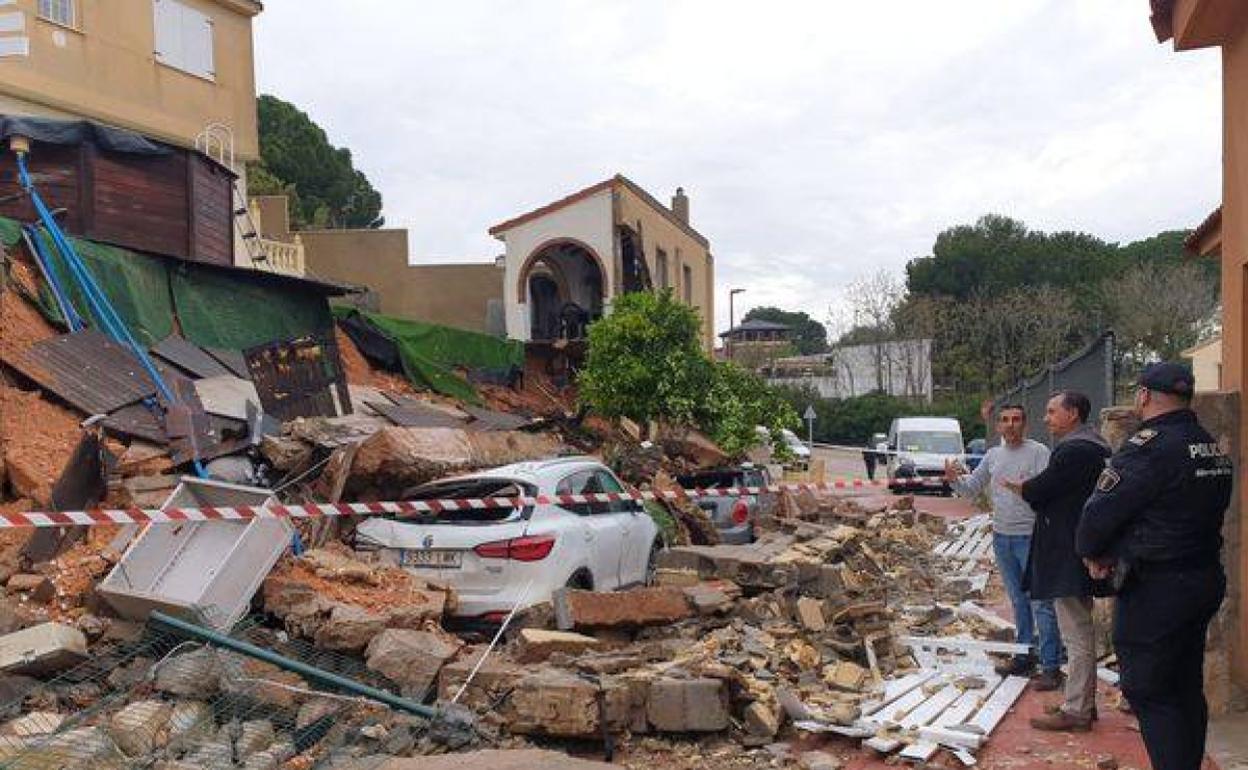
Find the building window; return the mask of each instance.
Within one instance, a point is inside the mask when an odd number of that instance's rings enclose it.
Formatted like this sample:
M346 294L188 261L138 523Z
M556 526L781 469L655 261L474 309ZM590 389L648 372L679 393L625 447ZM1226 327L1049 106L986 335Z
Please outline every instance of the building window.
M662 249L658 249L656 259L656 271L658 275L658 285L660 289L665 289L670 287L668 268L668 258L666 252Z
M685 264L682 268L682 286L683 296L685 303L691 305L693 304L692 273L691 267Z
M75 0L38 0L37 13L40 18L71 28L77 28Z
M215 80L213 21L209 16L176 0L153 0L155 36L155 57L161 63L204 79Z

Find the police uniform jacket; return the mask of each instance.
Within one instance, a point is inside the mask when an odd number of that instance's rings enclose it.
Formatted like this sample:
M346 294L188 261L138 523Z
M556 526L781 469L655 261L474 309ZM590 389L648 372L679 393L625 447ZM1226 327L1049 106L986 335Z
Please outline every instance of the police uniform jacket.
M1136 566L1164 563L1195 568L1218 564L1223 516L1231 498L1233 472L1230 458L1199 424L1193 410L1181 409L1148 419L1112 458L1097 482L1096 490L1086 502L1077 532L1076 547L1080 557L1095 559L1114 557Z

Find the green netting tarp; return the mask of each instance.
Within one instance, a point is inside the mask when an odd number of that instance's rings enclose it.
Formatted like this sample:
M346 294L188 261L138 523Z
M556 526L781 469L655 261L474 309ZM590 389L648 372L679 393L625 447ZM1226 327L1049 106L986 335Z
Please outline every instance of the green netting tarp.
M259 276L252 278L187 263L170 265L172 294L184 335L189 340L203 346L239 350L279 340L332 331L334 323L324 294L293 285L285 285Z
M185 338L200 345L237 351L265 343L332 331L334 322L325 295L300 284L235 270L223 270L174 259L143 254L71 236L70 241L99 286L138 342L153 347L175 330L175 315ZM78 313L97 328L102 328L48 235L40 231L53 271ZM44 315L54 322L64 322L47 286L41 285L38 301ZM0 242L20 238L20 225L0 216Z
M479 398L474 388L455 370L466 369L504 376L524 365L524 348L522 343L484 334L343 307L333 307L335 316L354 325L365 324L391 341L397 348L403 370L408 379L418 386L473 403L479 403Z
M70 237L73 247L119 316L139 343L149 346L156 344L173 332L173 305L169 290L166 262L162 259L135 253L108 245ZM97 328L103 328L59 253L53 246L50 237L41 229L40 234L58 281L81 316ZM54 320L60 320L60 313L44 287L42 306L53 314Z

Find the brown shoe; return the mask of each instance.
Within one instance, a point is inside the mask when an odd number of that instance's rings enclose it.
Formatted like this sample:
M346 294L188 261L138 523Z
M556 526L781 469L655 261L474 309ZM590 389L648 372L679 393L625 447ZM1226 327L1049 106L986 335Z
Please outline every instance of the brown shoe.
M1089 732L1092 728L1092 719L1073 716L1063 711L1059 711L1056 713L1030 719L1031 727L1037 730L1059 732Z
M1047 715L1055 715L1063 712L1062 706L1060 704L1054 705L1046 706L1044 712ZM1097 708L1094 706L1091 711L1090 719L1094 722L1099 720Z
M1032 683L1035 690L1041 692L1053 691L1061 689L1064 684L1064 677L1060 670L1042 671L1040 674L1033 678Z

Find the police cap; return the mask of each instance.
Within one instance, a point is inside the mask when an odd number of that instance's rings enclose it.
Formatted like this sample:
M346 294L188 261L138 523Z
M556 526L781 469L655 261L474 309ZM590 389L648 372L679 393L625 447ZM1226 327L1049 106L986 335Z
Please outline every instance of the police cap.
M1138 381L1139 386L1153 391L1174 394L1182 396L1191 396L1194 391L1194 378L1190 369L1182 364L1171 362L1160 362L1146 365Z

